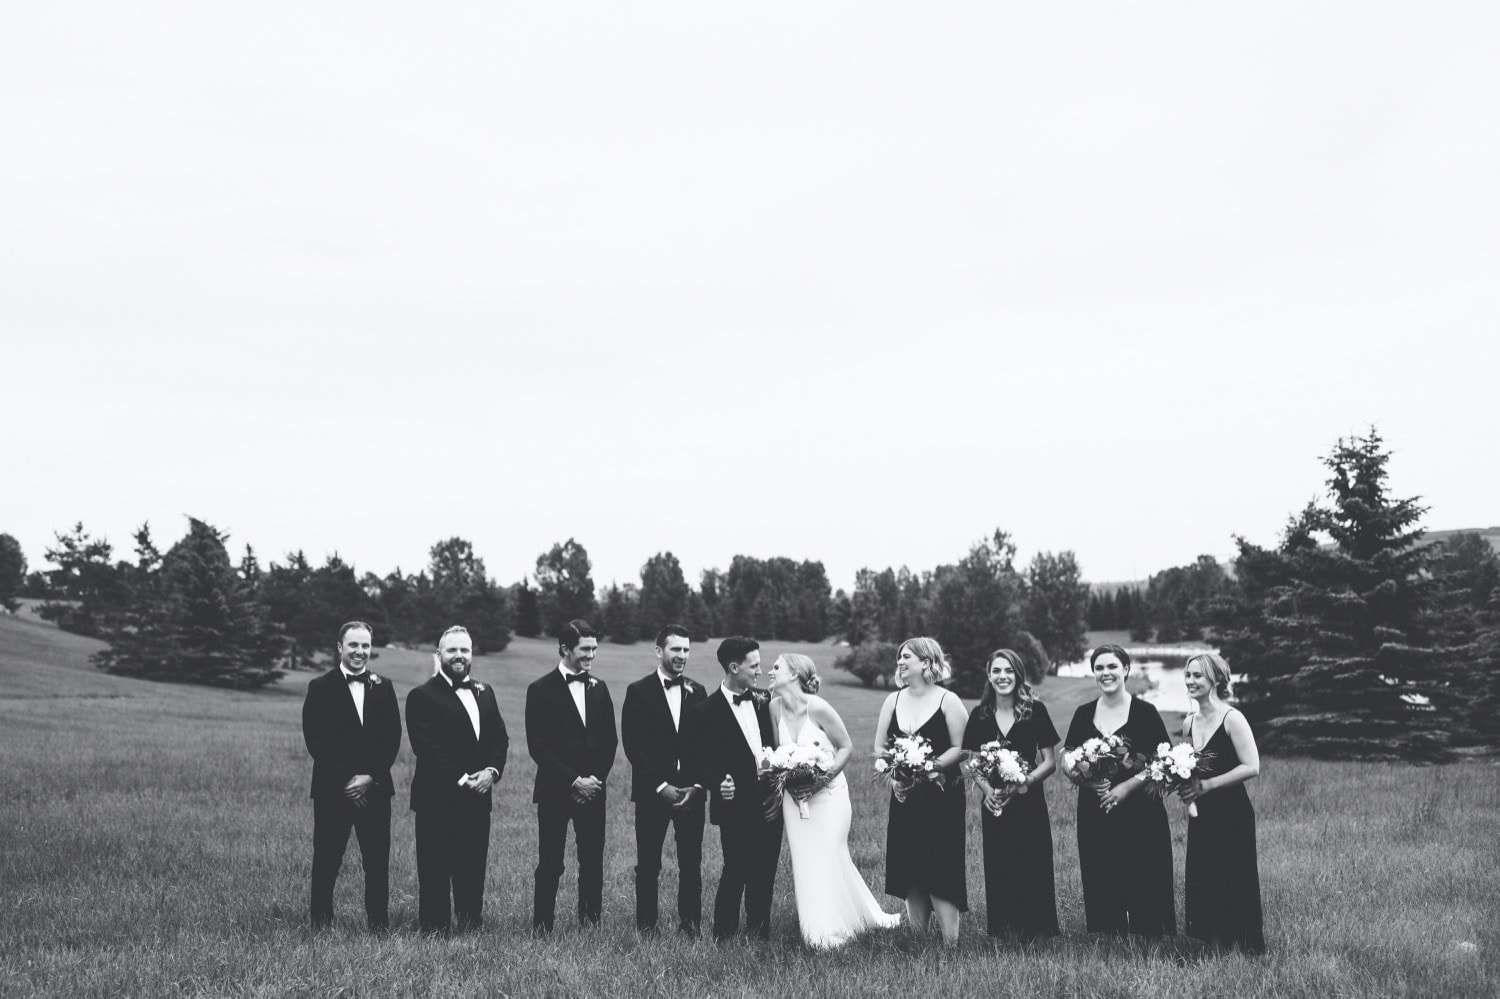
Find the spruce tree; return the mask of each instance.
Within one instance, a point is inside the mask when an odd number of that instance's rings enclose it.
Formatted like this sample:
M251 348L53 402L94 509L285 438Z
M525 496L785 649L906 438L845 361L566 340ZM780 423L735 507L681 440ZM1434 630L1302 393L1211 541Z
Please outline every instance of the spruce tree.
M1222 620L1226 658L1249 678L1242 688L1248 712L1265 749L1333 758L1382 759L1437 759L1447 755L1456 690L1449 684L1456 650L1442 642L1439 597L1429 572L1434 550L1419 545L1423 510L1416 498L1396 499L1388 494L1386 465L1390 456L1376 430L1340 441L1324 462L1329 470L1326 505L1311 504L1289 524L1279 547L1266 551L1239 538L1239 597Z
M129 611L103 636L111 646L94 657L95 665L112 673L154 679L245 689L261 687L284 675L275 667L280 655L280 643L259 602L248 593L226 551L222 534L202 521L190 518L189 532L163 556L156 586L132 591Z

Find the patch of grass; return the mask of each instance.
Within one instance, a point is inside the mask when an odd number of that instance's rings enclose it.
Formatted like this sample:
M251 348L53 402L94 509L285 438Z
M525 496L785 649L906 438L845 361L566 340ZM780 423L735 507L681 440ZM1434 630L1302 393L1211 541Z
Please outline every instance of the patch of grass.
M363 931L357 853L352 842L336 898L340 916L334 931L314 937L306 927L311 835L310 768L300 733L300 699L309 674L294 674L269 691L238 693L111 678L86 665L95 643L18 619L0 622L0 995L468 996L863 996L898 994L1082 996L1482 996L1500 987L1500 878L1493 847L1500 839L1500 784L1494 764L1477 762L1427 767L1269 759L1251 790L1258 816L1269 956L1207 956L1183 938L1151 946L1084 935L1071 790L1055 781L1050 788L1062 937L1032 948L986 938L977 809L971 802L968 859L971 906L956 952L906 928L872 934L831 955L810 952L800 945L785 851L768 944L684 942L669 934L643 941L633 931L633 840L627 764L622 753L610 782L603 928L584 932L563 919L550 940L528 936L536 831L522 721L525 685L556 663L552 643L525 639L477 664L476 676L496 686L514 743L495 809L484 933L445 941L417 937L412 821L406 808L412 761L405 747L396 770L391 935L373 938ZM873 886L883 879L886 794L856 767L851 772L853 859ZM769 645L766 652L804 651L825 671L825 694L843 714L862 752L884 695L831 672L832 645ZM620 704L625 684L653 668L651 647L604 645L596 669ZM375 665L403 694L431 671L426 653L384 649ZM1059 729L1095 690L1090 682L1051 679L1041 689ZM717 834L710 828L705 841L705 909L709 908L720 865ZM712 684L719 674L710 642L694 651L691 675ZM1180 873L1186 818L1173 806L1171 820ZM664 915L677 886L670 861L662 877ZM566 913L574 898L571 860L559 904Z

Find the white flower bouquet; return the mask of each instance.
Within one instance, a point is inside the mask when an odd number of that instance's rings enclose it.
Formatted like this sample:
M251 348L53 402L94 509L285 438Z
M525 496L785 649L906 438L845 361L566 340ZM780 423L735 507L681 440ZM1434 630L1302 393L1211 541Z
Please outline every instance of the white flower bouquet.
M776 747L762 747L759 756L759 770L768 782L770 789L766 802L767 818L773 818L780 811L783 792L790 794L797 803L800 817L806 819L811 817L807 801L825 785L827 776L833 764L835 754L826 746L789 744Z
M912 790L921 783L934 783L941 789L949 777L938 769L930 741L919 736L893 738L885 750L875 755L874 779L887 781L890 785L897 801L904 802Z
M985 793L985 806L996 816L1002 814L1004 805L1026 785L1027 777L1032 768L1016 751L1007 747L1001 741L992 741L982 745L976 750L966 751L961 762L962 771ZM998 797L989 795L990 790L999 791Z

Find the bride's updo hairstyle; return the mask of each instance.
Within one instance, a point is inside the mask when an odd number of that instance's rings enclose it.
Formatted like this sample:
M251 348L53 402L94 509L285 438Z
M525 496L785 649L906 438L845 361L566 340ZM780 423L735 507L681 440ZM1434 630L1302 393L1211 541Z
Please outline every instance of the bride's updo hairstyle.
M937 641L930 637L917 637L905 641L897 651L908 649L922 662L922 672L930 682L939 683L949 680L953 674L948 658Z
M816 694L820 687L821 681L814 663L810 658L804 655L787 653L781 657L788 667L798 679L800 689L806 694Z
M1230 700L1233 695L1232 678L1226 661L1220 655L1205 652L1194 655L1188 659L1185 666L1197 663L1210 683L1212 683L1216 694L1222 700Z

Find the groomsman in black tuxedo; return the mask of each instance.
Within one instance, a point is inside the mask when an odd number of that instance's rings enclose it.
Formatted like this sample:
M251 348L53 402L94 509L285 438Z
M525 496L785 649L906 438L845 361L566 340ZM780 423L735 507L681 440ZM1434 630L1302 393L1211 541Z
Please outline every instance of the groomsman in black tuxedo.
M391 802L394 792L391 769L401 743L401 720L392 684L367 670L372 648L372 628L355 620L341 626L337 646L339 665L309 682L302 712L303 736L314 762L311 789L314 817L311 907L311 924L317 929L332 923L334 887L352 827L357 836L364 873L364 901L368 926L373 930L387 929Z
M447 932L452 922L460 932L482 928L482 911L492 807L491 790L504 772L509 740L492 688L472 680L473 647L468 632L458 625L445 631L438 643L437 674L408 694L406 708L408 735L416 760L410 805L415 814L416 854L419 889L419 929L424 932Z
M761 665L758 642L736 635L721 642L716 654L724 673L723 683L691 712L689 743L692 747L694 782L710 790L710 821L719 827L724 865L716 895L713 928L714 939L720 942L738 931L740 902L743 897L748 932L768 939L771 901L783 830L780 809L768 820L764 803L769 789L759 780L759 749L776 745L769 712L769 695L760 688Z
M586 621L575 619L563 627L559 636L559 665L528 686L525 713L527 748L537 764L533 801L537 804L539 859L535 872L533 931L547 934L554 926L556 896L564 865L567 825L573 823L578 859L578 910L580 925L598 925L601 916L605 822L605 783L613 763L618 743L613 707L606 684L588 673L598 648L598 634Z
M706 699L706 689L684 676L692 643L685 627L669 623L656 636L657 669L627 687L621 715L621 732L626 755L632 765L632 800L635 804L637 863L635 870L636 920L638 930L649 933L657 931L659 878L665 834L670 825L674 830L679 873L678 898L679 929L684 935L697 937L701 920L701 863L705 813L703 788L694 784L685 769L688 753L684 738L688 714Z

